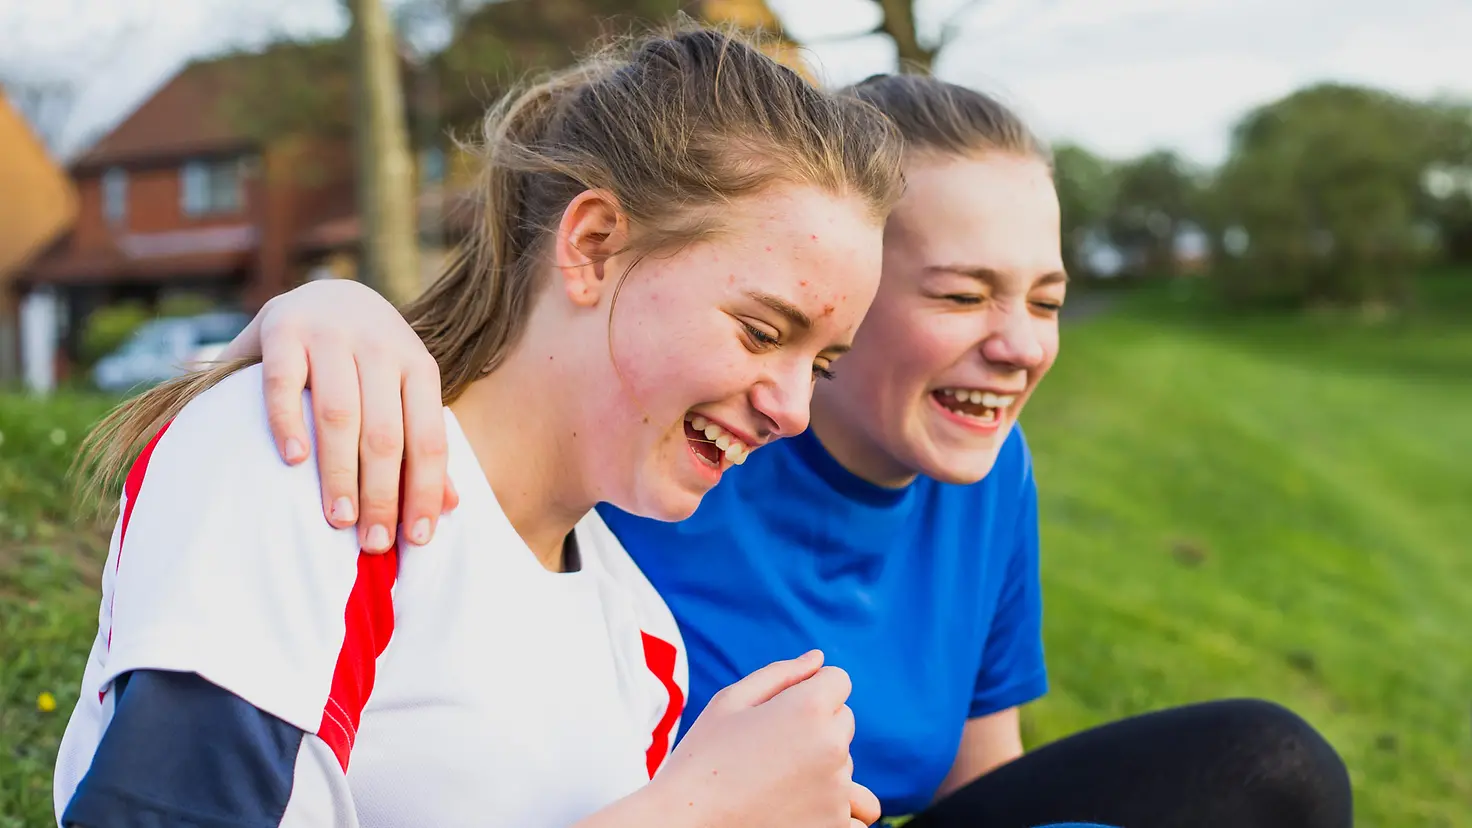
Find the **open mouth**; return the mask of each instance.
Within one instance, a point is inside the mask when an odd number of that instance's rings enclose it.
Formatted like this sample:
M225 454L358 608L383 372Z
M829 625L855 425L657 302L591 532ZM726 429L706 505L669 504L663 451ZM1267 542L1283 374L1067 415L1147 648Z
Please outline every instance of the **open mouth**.
M727 464L742 465L752 449L721 426L698 414L687 413L684 425L685 435L693 453L712 468L722 468Z
M1006 410L1016 402L1016 395L1003 395L976 389L956 388L943 388L932 392L932 396L938 404L947 410L961 417L981 425L995 425L1000 421Z

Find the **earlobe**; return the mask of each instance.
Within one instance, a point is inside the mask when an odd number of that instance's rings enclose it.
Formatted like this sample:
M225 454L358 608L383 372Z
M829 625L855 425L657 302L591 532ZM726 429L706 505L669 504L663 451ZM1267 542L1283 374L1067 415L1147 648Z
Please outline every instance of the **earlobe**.
M608 259L620 251L627 241L627 222L612 194L605 190L587 190L575 197L563 212L554 243L554 262L565 293L577 306L592 307L598 305L609 286L605 277Z

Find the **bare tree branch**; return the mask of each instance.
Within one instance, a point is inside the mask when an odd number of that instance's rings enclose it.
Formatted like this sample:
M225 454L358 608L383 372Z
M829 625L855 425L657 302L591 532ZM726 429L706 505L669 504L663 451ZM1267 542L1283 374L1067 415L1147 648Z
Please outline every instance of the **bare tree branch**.
M968 0L950 14L941 24L939 37L933 48L933 52L938 52L952 42L961 32L964 28L965 18L973 12L982 4L983 0Z
M895 42L901 70L906 71L913 69L927 71L932 64L937 50L920 44L914 12L914 0L878 0L883 14L881 27Z
M0 11L7 12L0 20L0 83L13 105L25 118L53 154L61 156L65 144L78 145L76 140L66 141L79 113L77 107L95 78L103 77L122 57L126 46L136 42L135 35L145 27L135 12L119 20L108 19L106 25L93 22L97 16L87 14L85 3L48 0L53 6L60 5L63 9L49 7L38 13L39 5L0 4ZM69 26L60 47L52 37L48 48L39 48L34 32L51 24L47 17L69 16L77 22L75 30ZM92 126L93 134L101 127Z
M17 66L0 67L0 82L17 111L27 120L37 135L53 154L58 153L61 139L72 119L79 94L78 85L69 79L38 74L27 76L27 72Z

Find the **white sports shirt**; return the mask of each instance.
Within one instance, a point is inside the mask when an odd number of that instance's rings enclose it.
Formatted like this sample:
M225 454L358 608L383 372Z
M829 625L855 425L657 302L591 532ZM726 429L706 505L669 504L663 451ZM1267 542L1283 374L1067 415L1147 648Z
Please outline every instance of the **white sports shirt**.
M72 804L82 825L108 814L107 824L180 825L209 808L230 811L231 825L328 826L566 826L646 784L669 750L687 692L685 650L669 610L595 513L575 528L582 569L566 574L544 570L505 518L456 419L446 410L450 472L462 500L428 545L374 556L359 553L354 529L335 530L323 519L316 459L289 468L272 447L257 367L241 371L194 400L148 445L129 475L103 578L99 628L57 762L54 799L59 823ZM240 772L228 744L257 745L244 752L277 757ZM287 786L257 783L276 769Z

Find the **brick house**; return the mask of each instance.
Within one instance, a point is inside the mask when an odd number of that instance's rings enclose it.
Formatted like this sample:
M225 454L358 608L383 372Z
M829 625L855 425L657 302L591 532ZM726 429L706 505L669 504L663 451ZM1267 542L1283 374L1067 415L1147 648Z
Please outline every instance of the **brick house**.
M314 268L335 262L344 249L321 229L355 213L353 150L349 137L298 132L264 140L238 113L243 82L259 83L260 55L239 55L188 64L68 167L80 204L70 232L14 278L18 293L46 290L54 297L61 313L59 347L63 357L75 357L83 324L91 311L112 303L131 300L153 307L172 296L194 296L220 306L254 310L272 296L302 282ZM341 82L346 89L347 67L341 66Z

